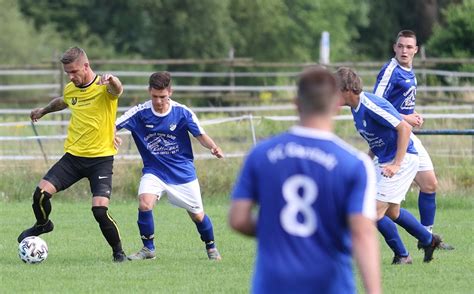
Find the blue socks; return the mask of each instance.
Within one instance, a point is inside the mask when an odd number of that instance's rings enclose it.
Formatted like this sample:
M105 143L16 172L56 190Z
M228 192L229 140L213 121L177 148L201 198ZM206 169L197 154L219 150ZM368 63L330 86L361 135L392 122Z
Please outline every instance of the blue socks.
M435 197L436 193L425 193L420 191L419 193L418 202L420 217L420 223L428 229L432 229L433 224L434 224L436 208L436 199Z
M215 248L214 239L213 227L212 223L210 219L207 215L205 215L202 222L198 223L199 222L195 222L198 231L201 237L201 240L206 243L206 249L208 249Z
M377 222L377 227L380 232L383 236L386 242L395 254L395 255L405 257L409 255L409 254L402 241L400 237L396 225L389 217L385 216Z
M406 231L420 241L423 246L429 245L432 241L432 234L426 230L410 212L402 208L401 207L399 217L393 221L403 227Z
M152 210L144 211L140 211L139 209L138 216L138 220L137 222L142 241L145 247L146 247L151 250L155 250L154 241L154 223L153 214Z
M138 211L138 220L137 222L142 241L144 246L151 250L155 250L154 241L154 223L153 214L152 210L146 211ZM198 223L195 223L202 240L206 243L206 249L215 248L214 240L213 227L212 223L209 217L205 215L202 222Z

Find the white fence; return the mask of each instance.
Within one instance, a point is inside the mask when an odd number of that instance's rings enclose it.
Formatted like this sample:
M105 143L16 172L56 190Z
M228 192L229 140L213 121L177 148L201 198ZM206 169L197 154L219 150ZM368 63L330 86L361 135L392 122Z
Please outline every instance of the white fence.
M0 156L0 160L11 160L15 161L19 160L46 159L44 160L60 158L61 154L46 154L43 148L43 143L53 140L57 141L66 139L66 134L52 135L38 135L36 128L33 127L31 121L17 121L13 122L4 122L0 123L0 127L25 127L32 126L36 136L0 136L0 142L18 142L18 144L23 141L37 141L43 155L15 154L4 155ZM220 117L214 119L202 120L201 125L207 126L233 122L248 121L252 145L256 145L257 140L255 124L263 120L267 120L285 122L295 122L298 120L297 116L284 116L262 115L244 114L246 115ZM441 130L423 130L419 134L444 135L474 135L474 113L424 113L423 116L426 120L439 119L462 120L471 120L472 128L460 130L447 129ZM213 112L219 110L219 112L246 112L268 110L269 106L264 108L252 106L243 106L241 107L215 108L205 108L193 109L197 112ZM468 105L460 105L456 106L433 106L419 107L418 111L427 110L472 110L474 106ZM69 122L64 120L62 121L55 121L41 120L35 124L41 126L67 126ZM29 110L24 109L10 110L2 109L0 114L29 114ZM127 160L134 160L139 159L139 154L127 154L123 155L119 154L117 158ZM352 120L352 115L339 115L334 117L336 121L347 121ZM294 105L279 105L271 107L278 110L285 109L293 109ZM245 152L230 152L226 157L240 157L244 156ZM211 158L210 154L197 154L196 158L201 159ZM117 134L123 136L130 137L129 131L122 131ZM28 145L34 147L36 143L33 142ZM121 112L128 109L122 108Z

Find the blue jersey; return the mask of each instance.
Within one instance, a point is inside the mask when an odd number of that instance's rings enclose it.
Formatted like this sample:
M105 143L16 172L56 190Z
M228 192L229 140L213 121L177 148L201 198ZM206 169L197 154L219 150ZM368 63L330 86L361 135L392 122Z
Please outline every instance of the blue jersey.
M387 100L370 93L361 92L359 104L356 109L350 108L354 118L355 127L362 137L368 142L370 150L378 157L379 163L384 163L392 161L395 157L397 149L397 143L398 133L396 129L403 119L397 111ZM417 154L416 150L411 139L410 139L407 151L408 153Z
M193 161L193 154L191 142L188 132L195 136L204 135L204 131L200 126L196 116L189 108L171 100L169 110L165 113L161 114L154 111L151 100L132 108L116 120L116 129L124 128L130 131L142 158L144 166L142 172L154 174L166 183L171 184L182 184L190 182L197 178Z
M240 175L232 194L233 200L250 200L259 205L257 232L258 245L253 284L253 293L355 293L355 288L352 268L351 249L351 238L348 221L350 215L362 214L370 218L375 218L375 180L373 164L366 155L356 150L331 133L300 127L293 127L288 133L284 133L261 143L252 150L245 161Z
M374 89L374 94L380 97L387 99L395 108L399 113L406 114L411 114L414 112L415 104L417 81L412 68L406 68L400 65L396 59L392 58L390 62L386 63L382 68L378 76Z

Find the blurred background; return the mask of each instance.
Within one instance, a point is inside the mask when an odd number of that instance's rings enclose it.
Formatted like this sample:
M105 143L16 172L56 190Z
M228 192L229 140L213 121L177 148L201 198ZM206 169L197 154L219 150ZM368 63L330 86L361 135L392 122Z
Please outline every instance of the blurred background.
M69 113L65 111L45 117L33 128L29 121L29 113L32 108L45 105L52 98L61 95L63 87L68 81L58 60L63 51L72 46L81 46L88 53L92 69L98 73L111 72L122 80L126 91L120 99L119 115L131 106L146 101L148 76L154 71L169 70L174 80L174 99L189 105L198 115L210 135L222 145L230 159L224 163L197 160L198 170L206 194L228 193L242 158L249 148L261 139L285 130L296 121L292 104L295 76L306 65L320 63L334 69L342 65L354 67L363 78L366 90L371 91L380 67L393 56L392 46L399 31L407 28L417 33L420 49L413 64L418 78L417 111L425 115L424 130L429 132L422 139L438 168L441 188L449 195L468 195L474 186L473 154L474 100L474 0L330 0L113 0L0 0L0 168L12 171L4 176L8 193L0 191L0 199L24 197L46 170L62 153L62 143L66 133ZM117 191L134 196L140 172L140 160L127 134L121 134L127 139L116 162L137 170L137 176L129 177L126 171L118 170ZM336 133L364 151L365 146L354 129L347 109L343 109L336 123ZM196 145L197 158L209 158L204 150ZM23 178L33 178L32 183L16 182L19 175ZM87 188L76 192L87 194ZM136 164L132 168L129 158Z

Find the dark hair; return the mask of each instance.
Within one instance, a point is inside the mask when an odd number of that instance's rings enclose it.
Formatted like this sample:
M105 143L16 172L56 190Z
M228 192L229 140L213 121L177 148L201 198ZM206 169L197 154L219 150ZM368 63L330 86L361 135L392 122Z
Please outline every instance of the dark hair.
M400 37L410 38L414 38L416 42L417 39L416 34L414 31L410 30L401 30L397 35L396 40L395 42L397 43Z
M336 94L337 90L336 81L334 77L329 70L321 66L310 66L301 73L297 82L297 96L300 113L315 113L320 114L329 112L331 108L336 100Z
M85 52L82 48L76 46L70 48L64 52L60 60L63 64L69 64L74 62L83 57L87 60L87 56Z
M158 90L162 90L170 87L171 85L171 76L169 72L164 71L162 72L156 72L151 75L149 79L149 89L153 88Z
M357 95L361 93L362 91L362 81L355 71L350 68L346 67L341 67L339 68L338 68L335 74L339 88L340 91L350 91Z

